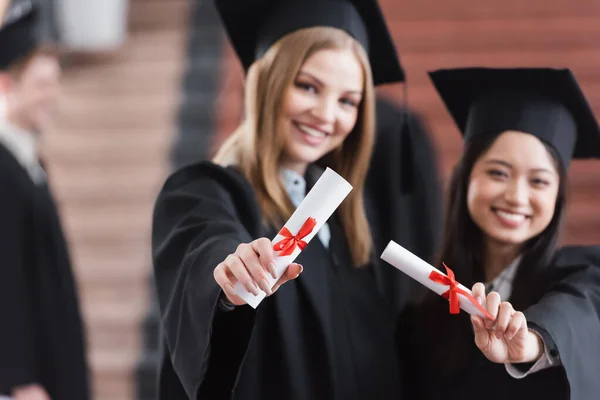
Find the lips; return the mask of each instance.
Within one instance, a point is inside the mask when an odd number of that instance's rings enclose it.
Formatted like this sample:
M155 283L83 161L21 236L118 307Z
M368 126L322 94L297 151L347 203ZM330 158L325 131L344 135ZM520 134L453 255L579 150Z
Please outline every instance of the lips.
M317 138L324 138L329 135L328 133L324 131L317 128L296 122L294 122L294 125L302 132L312 137Z

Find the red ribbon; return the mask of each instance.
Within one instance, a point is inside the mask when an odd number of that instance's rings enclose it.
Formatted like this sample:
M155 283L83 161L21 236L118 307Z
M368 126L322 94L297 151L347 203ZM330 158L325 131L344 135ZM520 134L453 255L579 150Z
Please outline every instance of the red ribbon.
M460 300L458 295L461 294L467 298L471 303L489 319L494 320L494 319L479 303L472 295L458 287L459 283L455 280L455 276L453 271L443 263L442 263L446 270L447 276L444 275L435 270L430 273L429 279L437 283L444 285L449 286L448 290L441 295L446 299L449 300L450 306L450 314L460 314Z
M279 256L284 256L291 255L297 246L302 250L307 246L307 243L303 240L313 229L316 225L316 220L310 216L304 223L297 234L294 235L284 226L279 233L281 235L285 238L274 244L273 249L280 252Z

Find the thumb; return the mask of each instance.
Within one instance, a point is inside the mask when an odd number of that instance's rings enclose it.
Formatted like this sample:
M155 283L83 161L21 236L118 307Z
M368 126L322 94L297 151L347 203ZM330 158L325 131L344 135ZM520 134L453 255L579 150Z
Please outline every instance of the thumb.
M302 273L303 269L302 265L295 263L291 263L287 268L276 284L274 286L272 290L274 292L283 284L291 280L295 279Z

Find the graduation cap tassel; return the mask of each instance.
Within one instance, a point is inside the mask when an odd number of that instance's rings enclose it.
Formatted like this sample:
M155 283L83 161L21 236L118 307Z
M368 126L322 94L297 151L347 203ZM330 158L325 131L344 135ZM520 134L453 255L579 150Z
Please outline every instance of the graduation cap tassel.
M402 193L411 193L414 189L414 175L416 171L413 171L414 162L412 137L411 122L409 118L408 99L408 85L405 81L403 84L403 102L404 106L402 112L400 124L401 145L400 164L400 185Z

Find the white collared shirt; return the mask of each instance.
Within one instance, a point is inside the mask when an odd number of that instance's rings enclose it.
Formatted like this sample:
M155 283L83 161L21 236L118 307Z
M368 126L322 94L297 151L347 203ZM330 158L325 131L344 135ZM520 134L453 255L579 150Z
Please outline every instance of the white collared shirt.
M13 125L4 120L0 120L0 144L6 147L13 155L17 160L27 171L34 183L39 184L46 180L46 175L38 160L38 151L37 140L34 134Z
M302 175L294 171L287 169L282 169L280 172L280 176L286 190L293 204L298 207L304 199L306 195L306 180ZM330 228L326 222L317 233L317 235L325 248L328 248L331 237Z
M521 256L519 256L493 280L485 284L486 292L494 291L498 293L502 300L507 300L512 296L513 281L517 271L521 258Z

